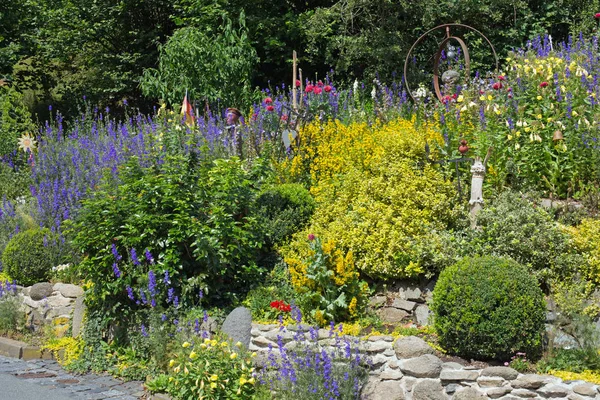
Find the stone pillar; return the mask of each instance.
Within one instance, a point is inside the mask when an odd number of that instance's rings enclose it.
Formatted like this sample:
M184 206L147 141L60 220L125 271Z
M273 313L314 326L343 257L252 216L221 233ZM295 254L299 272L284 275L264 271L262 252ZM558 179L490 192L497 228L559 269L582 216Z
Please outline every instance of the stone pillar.
M471 187L471 196L469 201L470 209L471 228L476 229L476 216L483 207L483 183L485 175L485 166L480 157L475 157L475 160L471 169L472 176Z

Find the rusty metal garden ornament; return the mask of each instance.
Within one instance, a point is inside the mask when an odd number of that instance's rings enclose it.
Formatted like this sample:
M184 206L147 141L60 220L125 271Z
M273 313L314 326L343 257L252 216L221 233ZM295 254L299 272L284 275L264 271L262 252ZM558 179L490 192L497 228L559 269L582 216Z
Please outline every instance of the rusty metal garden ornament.
M498 57L492 44L486 36L475 28L467 25L455 23L440 25L429 30L417 39L410 49L406 57L404 68L404 74L406 87L408 92L413 100L415 99L409 85L407 77L408 66L411 55L416 46L425 38L433 32L439 30L445 30L445 37L439 45L434 58L433 81L435 92L438 100L443 101L443 96L440 87L439 67L443 52L446 48L448 58L455 58L457 48L451 44L451 40L458 43L462 52L464 59L464 70L466 78L469 79L470 75L470 56L467 45L461 37L452 35L450 29L453 27L459 27L468 29L480 35L489 45L495 59L496 67L496 72L498 69ZM453 70L447 70L442 74L441 78L443 85L454 86L460 78L460 73Z

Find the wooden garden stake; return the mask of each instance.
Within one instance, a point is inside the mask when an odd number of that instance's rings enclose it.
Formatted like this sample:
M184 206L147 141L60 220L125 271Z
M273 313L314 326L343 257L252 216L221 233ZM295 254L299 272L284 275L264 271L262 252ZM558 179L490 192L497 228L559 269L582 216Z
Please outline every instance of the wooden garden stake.
M297 76L297 54L295 50L293 52L293 74L292 89L293 105L293 109L297 111L297 90L296 86Z

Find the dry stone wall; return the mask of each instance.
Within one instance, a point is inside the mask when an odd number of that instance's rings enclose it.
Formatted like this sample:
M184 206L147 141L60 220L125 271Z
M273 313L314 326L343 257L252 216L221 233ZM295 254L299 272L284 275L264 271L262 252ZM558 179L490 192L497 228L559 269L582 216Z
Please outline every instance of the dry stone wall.
M491 399L516 400L537 399L600 400L600 386L580 381L567 382L555 377L532 374L522 374L511 368L503 366L495 366L480 368L473 366L466 366L456 362L444 362L435 354L435 350L420 338L414 337L402 337L396 340L391 336L374 336L366 338L346 337L357 346L361 354L371 360L372 369L368 383L364 388L362 398L372 400L482 400ZM269 348L277 354L278 342L288 349L297 347L298 327L290 326L283 329L278 325L268 325L252 324L250 350L258 353L257 360L268 360ZM325 329L319 329L317 341L319 345L325 348L331 347L332 339L330 331ZM308 333L304 333L305 339L309 338Z
M83 316L83 289L78 286L70 284L58 283L53 284L46 282L35 284L29 287L19 287L19 295L22 303L22 307L26 314L26 324L32 329L36 331L40 330L43 326L50 325L58 337L63 337L71 325L73 336L77 336L81 328L81 324Z

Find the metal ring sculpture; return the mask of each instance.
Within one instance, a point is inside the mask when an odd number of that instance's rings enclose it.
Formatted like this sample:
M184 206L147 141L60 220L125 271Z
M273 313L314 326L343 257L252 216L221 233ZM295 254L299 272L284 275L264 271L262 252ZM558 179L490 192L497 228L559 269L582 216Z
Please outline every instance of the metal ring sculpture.
M464 55L466 76L469 77L470 73L470 57L468 49L463 39L457 36L452 36L450 32L450 27L461 27L469 29L475 32L485 39L485 40L489 45L495 58L496 70L497 72L499 63L497 55L494 47L488 38L480 31L470 26L457 23L452 23L450 24L443 24L430 29L418 38L411 47L406 57L404 68L404 76L405 84L409 94L414 101L415 99L410 89L407 77L408 66L411 54L416 46L430 33L439 29L445 29L446 33L446 36L439 46L434 59L434 77L433 79L435 92L438 100L442 101L443 99L440 88L439 66L442 52L449 41L454 40L458 42Z

